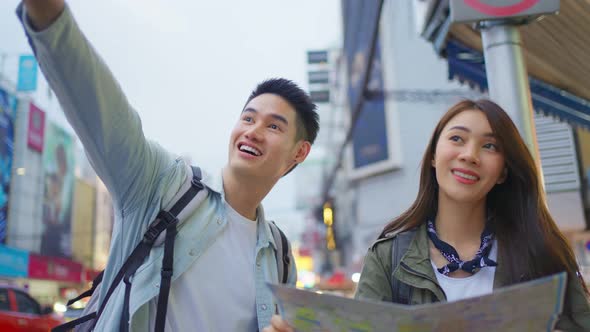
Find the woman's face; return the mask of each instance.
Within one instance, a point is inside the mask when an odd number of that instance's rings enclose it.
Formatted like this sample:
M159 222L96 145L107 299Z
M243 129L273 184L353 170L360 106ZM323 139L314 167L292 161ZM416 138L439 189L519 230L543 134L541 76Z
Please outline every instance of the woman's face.
M432 165L435 169L436 177L439 187L439 199L449 199L453 201L464 203L474 203L481 202L495 185L504 181L506 177L505 160L485 114L478 110L466 110L453 117L445 126L441 132L436 147Z

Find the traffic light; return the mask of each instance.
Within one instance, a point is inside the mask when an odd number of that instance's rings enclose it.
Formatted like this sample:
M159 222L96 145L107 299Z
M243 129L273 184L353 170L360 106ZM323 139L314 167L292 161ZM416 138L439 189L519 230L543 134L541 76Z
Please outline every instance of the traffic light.
M336 249L335 238L333 228L333 219L334 215L331 201L326 201L323 206L323 219L326 226L326 246L329 251Z
M333 222L333 212L332 207L330 202L326 202L323 207L323 216L324 224L327 226L332 226Z

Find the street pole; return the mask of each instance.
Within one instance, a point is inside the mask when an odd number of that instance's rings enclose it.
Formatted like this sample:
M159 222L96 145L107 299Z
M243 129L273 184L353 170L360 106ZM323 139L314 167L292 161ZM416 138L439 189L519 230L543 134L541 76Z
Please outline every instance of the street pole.
M534 118L534 113L530 91L530 87L523 53L521 36L517 26L508 21L482 21L480 25L484 52L486 72L490 98L501 106L511 117L528 147L540 172L541 168Z

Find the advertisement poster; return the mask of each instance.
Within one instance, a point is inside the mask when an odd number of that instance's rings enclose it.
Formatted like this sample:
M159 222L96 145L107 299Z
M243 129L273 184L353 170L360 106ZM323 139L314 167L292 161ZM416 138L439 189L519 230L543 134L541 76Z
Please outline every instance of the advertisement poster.
M0 243L5 243L6 239L6 231L8 212L8 202L9 196L13 154L14 134L14 125L16 105L16 101L15 97L9 94L4 90L0 88Z
M74 185L74 142L71 135L53 123L49 122L46 129L43 157L44 181L43 212L43 229L41 243L41 252L45 255L71 257L71 223L72 197Z

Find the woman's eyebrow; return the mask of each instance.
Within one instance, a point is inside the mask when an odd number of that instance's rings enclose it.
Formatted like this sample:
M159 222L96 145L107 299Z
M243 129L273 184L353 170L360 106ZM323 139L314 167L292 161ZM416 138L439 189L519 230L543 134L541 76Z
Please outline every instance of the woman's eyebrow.
M451 130L460 130L469 133L473 132L468 128L467 127L458 125L459 126L454 126L448 129ZM488 132L481 135L485 137L496 138L496 135L492 132Z

